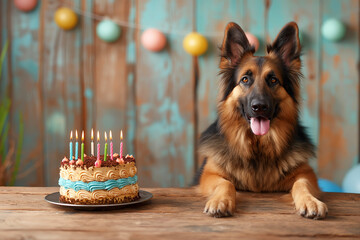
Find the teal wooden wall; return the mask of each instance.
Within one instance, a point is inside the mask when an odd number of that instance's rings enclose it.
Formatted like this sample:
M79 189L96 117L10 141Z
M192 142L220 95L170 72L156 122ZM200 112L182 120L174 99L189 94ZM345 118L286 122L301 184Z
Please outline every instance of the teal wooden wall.
M141 186L188 186L201 160L197 156L197 139L202 131L216 118L216 98L218 86L218 71L219 53L217 47L222 39L222 33L227 22L234 21L259 38L261 42L257 55L264 54L265 45L271 42L284 24L295 19L302 33L304 46L302 91L303 95L302 119L318 148L318 158L311 161L319 176L340 183L347 170L358 161L359 149L359 10L360 4L358 0L307 0L303 1L289 0L122 0L85 0L67 1L43 0L31 13L24 13L17 10L11 1L0 1L0 42L2 47L8 38L10 44L1 78L0 89L1 96L7 95L12 101L10 118L10 136L7 142L16 141L19 130L19 114L23 114L25 136L17 185L40 186L53 186L57 184L59 162L67 152L68 134L71 129L83 129L88 133L92 127L101 131L112 130L115 136L114 147L119 145L118 132L123 128L125 132L125 152L136 155ZM102 41L94 35L97 21L81 15L79 25L73 31L64 31L58 28L53 20L54 11L61 6L66 6L134 24L176 32L167 36L168 44L165 50L159 53L153 53L146 50L140 44L141 29L122 28L122 35L116 43L110 44ZM207 34L209 49L205 55L194 59L182 50L183 32L189 32L194 30ZM347 35L343 41L335 43L324 40L320 34L321 22L331 17L340 18L347 25Z

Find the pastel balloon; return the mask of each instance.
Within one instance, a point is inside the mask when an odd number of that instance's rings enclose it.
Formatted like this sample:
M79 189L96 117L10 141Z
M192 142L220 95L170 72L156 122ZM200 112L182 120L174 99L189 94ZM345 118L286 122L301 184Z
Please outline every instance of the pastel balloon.
M321 190L321 191L326 192L343 192L341 188L336 184L331 181L326 179L320 179L322 178L318 179L318 184Z
M206 38L202 35L196 32L191 32L193 33L190 33L184 38L183 43L183 47L185 50L185 51L194 56L198 56L204 54L206 51L208 47L208 43Z
M360 193L360 164L357 164L357 165L350 169L346 174L343 180L342 186L344 191L344 192L351 193Z
M120 26L111 20L110 19L107 19L103 20L97 25L96 30L97 36L101 39L106 42L114 42L119 39L121 33L121 29Z
M256 36L255 36L252 34L248 32L245 33L245 34L250 44L250 45L254 46L256 52L258 50L259 46L259 41Z
M325 39L336 42L337 41L341 40L345 35L346 31L346 28L344 24L340 21L336 19L329 19L323 23L321 30L322 35Z
M64 7L60 7L62 8L57 9L55 13L54 19L57 25L61 28L65 30L70 30L74 28L77 24L78 22L78 18L74 11L72 9Z
M157 29L151 28L143 32L142 36L141 37L141 42L142 44L147 50L157 52L162 50L165 46L167 41L165 35Z
M26 12L32 11L37 5L38 1L36 0L14 0L14 5L20 10Z

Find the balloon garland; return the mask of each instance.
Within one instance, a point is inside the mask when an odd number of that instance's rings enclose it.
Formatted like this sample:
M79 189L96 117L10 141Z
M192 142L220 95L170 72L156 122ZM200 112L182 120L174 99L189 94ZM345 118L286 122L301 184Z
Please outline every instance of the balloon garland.
M59 27L65 30L70 30L76 27L78 21L78 17L75 11L80 15L87 16L100 21L96 27L96 33L98 37L104 41L109 43L117 41L121 34L121 26L132 28L143 29L144 31L141 36L141 42L144 48L153 52L158 52L163 50L167 44L167 40L164 33L172 34L176 34L176 31L162 31L153 28L145 29L141 25L133 24L122 21L116 21L108 19L105 17L97 15L74 8L61 7L55 11L54 20ZM186 52L194 56L199 56L204 54L208 48L208 41L205 36L197 32L186 33L184 32L178 32L178 34L186 35L183 41L183 47ZM339 41L344 38L346 31L345 25L339 19L329 19L324 22L321 28L321 33L324 38L330 41ZM14 0L14 5L20 10L26 12L33 10L37 6L38 0ZM257 37L247 31L246 34L250 44L254 46L256 52L259 47L259 41ZM214 32L212 33L208 33L207 36L222 36L223 32ZM299 36L302 42L302 34L300 31Z

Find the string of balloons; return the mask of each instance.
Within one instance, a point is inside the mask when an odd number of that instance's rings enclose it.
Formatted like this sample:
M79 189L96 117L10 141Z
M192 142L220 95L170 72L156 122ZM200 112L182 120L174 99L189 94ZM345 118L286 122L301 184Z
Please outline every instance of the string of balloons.
M54 20L59 27L65 30L72 30L77 26L78 20L78 15L91 18L99 21L96 27L96 33L99 38L108 43L116 42L119 38L121 34L121 27L133 28L136 29L143 30L141 37L141 42L144 48L153 52L158 52L163 50L168 42L165 34L181 35L185 36L183 40L183 47L186 52L194 56L199 56L205 53L208 48L208 42L206 37L210 37L223 36L223 32L191 32L182 30L170 29L162 29L148 28L142 25L110 18L106 16L97 15L97 14L74 7L60 7L55 11ZM330 41L337 42L344 38L346 31L345 25L339 19L329 19L322 24L321 33L324 38ZM26 12L33 10L37 6L38 0L14 0L15 6L20 10ZM256 51L259 46L259 41L257 37L247 31L246 33L249 43L255 47ZM302 39L301 33L300 31L300 39Z

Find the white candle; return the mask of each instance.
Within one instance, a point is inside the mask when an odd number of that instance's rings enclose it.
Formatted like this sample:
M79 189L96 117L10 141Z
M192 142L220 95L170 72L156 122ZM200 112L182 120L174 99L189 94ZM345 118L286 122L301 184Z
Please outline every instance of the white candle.
M94 156L94 145L93 138L94 140L93 131L93 127L91 130L91 155Z

